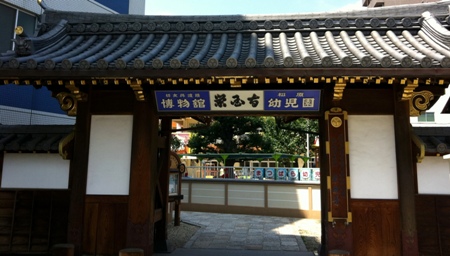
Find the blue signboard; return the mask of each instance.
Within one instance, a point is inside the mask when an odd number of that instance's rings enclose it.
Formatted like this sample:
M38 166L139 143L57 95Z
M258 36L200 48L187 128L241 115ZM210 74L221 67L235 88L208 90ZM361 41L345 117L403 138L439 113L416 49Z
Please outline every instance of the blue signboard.
M156 91L156 98L158 111L163 112L174 112L185 111L189 112L210 111L300 111L307 112L320 110L320 100L321 90L276 90L257 91L233 90L231 91Z

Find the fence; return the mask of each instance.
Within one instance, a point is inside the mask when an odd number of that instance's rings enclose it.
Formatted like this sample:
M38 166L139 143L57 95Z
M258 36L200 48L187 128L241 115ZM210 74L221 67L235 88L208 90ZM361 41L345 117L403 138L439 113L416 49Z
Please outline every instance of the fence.
M320 219L321 204L320 201L320 186L319 182L311 181L307 182L303 181L286 181L266 180L262 181L247 179L207 179L183 178L181 191L184 196L181 206L182 210L192 211L209 212L260 215L303 218Z

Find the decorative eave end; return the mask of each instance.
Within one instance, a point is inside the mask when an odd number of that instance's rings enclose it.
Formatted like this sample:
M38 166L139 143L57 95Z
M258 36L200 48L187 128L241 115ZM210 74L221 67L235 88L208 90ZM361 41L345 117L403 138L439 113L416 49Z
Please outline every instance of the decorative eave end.
M43 1L45 0L37 0L37 2L42 9L45 10L52 10L52 8L48 7L48 5Z
M16 38L11 40L15 43L15 51L18 57L19 56L25 56L32 55L34 52L34 46L32 41L24 31L23 27L19 26L15 28L15 32L17 36Z

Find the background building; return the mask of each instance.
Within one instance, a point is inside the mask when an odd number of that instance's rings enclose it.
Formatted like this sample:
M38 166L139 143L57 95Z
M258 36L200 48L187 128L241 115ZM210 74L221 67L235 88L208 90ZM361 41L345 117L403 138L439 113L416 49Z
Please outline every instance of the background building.
M438 0L363 0L363 6L371 8L376 7L390 6L401 5L411 4L424 3L436 2Z
M58 103L47 89L38 89L27 86L22 87L14 85L0 86L0 124L6 125L58 124L74 124L74 118L69 116L61 110ZM11 39L15 37L14 29L18 26L23 26L25 34L34 35L39 27L39 15L43 13L43 10L36 0L5 0L0 2L0 33L2 36L0 39L0 52L6 52L14 49L14 45ZM145 0L45 0L44 3L51 8L61 10L86 12L101 13L144 14L145 6Z

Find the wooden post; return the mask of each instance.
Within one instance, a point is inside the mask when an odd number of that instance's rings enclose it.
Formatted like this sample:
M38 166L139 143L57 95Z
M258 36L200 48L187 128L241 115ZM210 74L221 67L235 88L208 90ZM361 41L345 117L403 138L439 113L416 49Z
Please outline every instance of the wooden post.
M55 256L74 256L74 250L75 246L72 244L57 244L53 246L51 252L53 253L50 255Z
M350 253L348 251L340 250L333 250L329 252L329 256L350 256Z
M144 250L143 250L139 248L126 248L128 249L123 249L119 251L119 256L144 256Z
M328 173L326 181L328 194L328 207L322 210L328 209L327 247L332 250L339 249L353 251L352 219L350 207L349 180L349 163L348 140L347 112L339 108L333 108L325 113L325 119L327 123L327 141L325 145L326 151L328 158Z
M126 246L130 248L142 248L144 255L152 255L154 248L154 232L154 211L157 161L158 119L149 102L135 102L133 122L132 155L131 159L130 182L127 227L127 237Z
M91 121L89 98L87 102L78 101L78 106L75 128L74 145L74 151L73 158L70 163L70 178L69 183L71 192L68 221L68 242L74 245L74 255L82 255L83 231L85 202L87 175L89 148L90 126Z
M159 176L159 180L160 190L162 201L162 219L155 224L155 250L160 251L169 251L167 243L167 218L169 197L168 194L169 172L169 154L170 150L171 128L172 119L168 117L161 118L161 136L165 139L165 143L164 147L161 151L160 157L161 165Z
M175 203L175 207L174 212L175 210L174 219L174 226L180 226L181 219L180 214L180 206L181 202L180 201L182 200L176 200Z
M400 101L396 96L394 99L395 110L394 114L396 155L397 164L398 190L399 195L402 230L402 255L407 256L419 256L416 224L415 205L415 183L412 151L410 129L409 100Z

